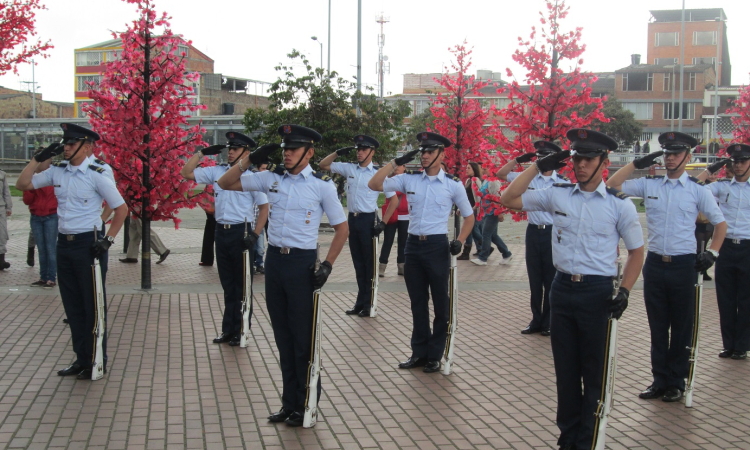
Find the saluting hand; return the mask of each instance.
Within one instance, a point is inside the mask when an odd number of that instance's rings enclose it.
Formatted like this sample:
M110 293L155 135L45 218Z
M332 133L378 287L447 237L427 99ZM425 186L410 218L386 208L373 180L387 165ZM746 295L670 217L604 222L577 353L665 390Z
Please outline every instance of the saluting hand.
M662 151L656 151L642 157L634 159L633 164L636 169L644 169L649 167L655 164L655 159L663 155L665 153Z
M517 164L521 164L530 162L535 156L536 158L536 153L534 152L529 152L531 153L526 153L522 155L517 157L515 160Z
M620 287L617 295L612 298L609 303L609 311L613 319L619 320L623 313L626 309L628 305L629 292L625 287Z
M394 163L395 162L397 166L402 166L408 163L414 159L419 150L413 150L409 152L400 157L394 159Z
M350 153L355 147L353 147L349 146L351 147L346 147L338 149L334 152L339 156L346 155Z
M313 286L314 290L321 289L326 282L332 270L332 265L327 261L323 261L320 265L316 271L314 265L310 268L314 271L313 276Z
M53 143L48 146L43 150L35 155L34 156L35 160L40 163L60 154L63 151L64 147L61 143Z
M709 166L708 166L706 170L711 174L715 174L717 172L728 163L732 160L730 158L726 158L717 161Z
M461 252L463 245L459 240L452 240L449 245L450 247L450 251L451 255L457 255Z
M269 155L281 147L279 143L270 143L259 147L253 152L249 155L249 159L251 163L257 166L267 161Z
M537 159L536 163L537 167L540 172L546 172L560 169L566 166L567 162L564 160L570 157L570 151L563 151L550 154L541 159Z
M254 250L258 239L259 239L259 235L253 231L249 231L247 235L243 237L242 242L242 247L247 250L250 251Z
M201 150L201 153L206 156L220 154L223 149L227 147L227 145L225 144L221 144L219 145L213 145L205 148Z

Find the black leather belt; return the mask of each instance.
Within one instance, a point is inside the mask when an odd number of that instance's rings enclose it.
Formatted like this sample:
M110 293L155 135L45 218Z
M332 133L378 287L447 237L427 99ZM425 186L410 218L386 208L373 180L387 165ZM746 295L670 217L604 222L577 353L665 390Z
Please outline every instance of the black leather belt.
M220 229L230 229L242 226L246 225L244 223L232 224L226 224L218 223ZM247 225L251 225L249 221Z
M294 254L298 254L312 252L317 251L313 249L304 249L288 247L281 247L270 245L268 247L268 251L270 251L284 255Z
M746 239L726 239L733 244L737 245L741 245L750 243L750 240Z
M58 239L61 240L71 241L82 240L92 240L94 236L93 235L93 231L89 232L74 234L68 234L58 233Z
M577 282L593 282L607 280L611 280L614 278L609 276L595 275L569 274L557 271L555 277L556 279L564 281Z
M687 260L691 260L695 259L695 254L673 255L661 255L657 253L649 251L647 257L648 258L656 259L667 263L678 262Z
M349 215L355 217L357 217L361 215L374 214L374 212L349 212Z
M529 226L535 229L545 229L553 227L550 225L542 224L544 225L531 224L530 222Z

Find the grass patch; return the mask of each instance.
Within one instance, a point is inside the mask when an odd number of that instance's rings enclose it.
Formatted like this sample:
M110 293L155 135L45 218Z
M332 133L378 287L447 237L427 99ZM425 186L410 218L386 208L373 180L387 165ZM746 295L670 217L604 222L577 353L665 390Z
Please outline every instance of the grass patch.
M643 199L635 199L631 198L631 200L635 206L637 210L637 212L641 213L645 213L645 206L643 206Z
M9 188L11 196L16 197L22 197L23 193L23 191L18 190L14 185L10 185Z

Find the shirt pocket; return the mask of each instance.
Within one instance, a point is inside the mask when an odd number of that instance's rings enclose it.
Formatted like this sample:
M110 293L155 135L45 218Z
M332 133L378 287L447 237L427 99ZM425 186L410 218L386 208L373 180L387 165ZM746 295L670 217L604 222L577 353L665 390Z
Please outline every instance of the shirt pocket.
M587 235L587 242L594 246L593 248L604 251L607 250L602 247L608 244L607 243L611 236L615 235L616 231L614 225L610 223L599 221L593 221L591 225L590 231Z
M296 220L298 220L304 225L308 225L318 220L322 213L318 211L321 209L321 204L318 198L307 195L303 195L296 201L297 210L294 212Z
M452 199L442 195L434 197L434 204L436 208L436 212L440 215L437 217L441 220L446 217L450 214L450 210L453 204Z
M698 210L697 206L695 202L687 201L681 201L679 204L680 219L683 225L688 226L695 224L698 214Z

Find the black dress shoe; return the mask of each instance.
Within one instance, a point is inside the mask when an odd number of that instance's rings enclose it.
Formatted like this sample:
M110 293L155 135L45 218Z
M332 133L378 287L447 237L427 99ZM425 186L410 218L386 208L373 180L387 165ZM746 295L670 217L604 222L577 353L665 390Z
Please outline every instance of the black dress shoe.
M574 444L564 444L559 447L559 450L575 450L575 448Z
M662 401L667 402L676 402L683 398L683 391L676 387L670 387L666 389Z
M731 354L731 359L738 360L747 358L747 351L734 351L732 355Z
M240 344L240 337L241 336L237 335L233 337L228 343L229 346L239 346Z
M730 358L734 352L731 350L730 350L725 349L721 351L718 356L721 358Z
M547 336L547 337L551 335L550 330L548 329L544 329L546 330L542 330L540 334L543 336Z
M663 388L656 388L653 384L644 391L639 394L639 398L644 399L655 399L661 397L665 394L666 390Z
M77 363L73 363L68 367L57 372L58 375L61 376L77 375L86 369L84 367Z
M284 422L293 412L293 410L289 410L285 409L282 407L278 412L268 416L268 421L270 422L277 423Z
M168 249L163 253L161 254L159 259L156 263L156 264L160 264L166 260L166 259L170 253L170 250Z
M125 258L118 260L123 263L136 263L139 261L135 258Z
M69 324L69 322L67 318L63 318L62 321L63 323L68 324Z
M356 307L355 305L355 307L349 310L347 310L344 312L348 315L357 315L365 308L361 307Z
M361 317L370 317L370 310L366 310L364 309L358 313L358 316Z
M293 427L299 427L303 425L304 417L303 413L298 412L294 412L284 421L288 426Z
M533 334L541 331L541 329L539 328L533 328L529 325L521 331L521 334L527 335L528 334Z
M440 360L429 360L425 366L423 370L423 372L428 373L433 373L439 371L441 367L441 364Z
M400 363L398 367L401 369L411 369L417 367L421 367L426 365L428 361L427 358L422 358L413 356L405 361Z
M231 334L222 332L220 335L213 339L213 343L217 344L229 342L233 337Z

